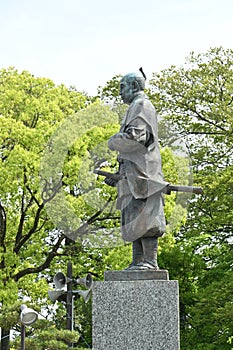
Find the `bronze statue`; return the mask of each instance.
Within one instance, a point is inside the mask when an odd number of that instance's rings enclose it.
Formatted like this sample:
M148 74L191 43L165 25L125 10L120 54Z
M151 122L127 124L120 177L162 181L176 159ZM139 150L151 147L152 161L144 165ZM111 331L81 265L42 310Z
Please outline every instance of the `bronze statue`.
M118 158L119 166L119 181L110 177L106 177L105 182L111 186L117 186L118 191L117 208L121 210L121 231L123 239L133 243L133 255L132 262L127 269L135 270L155 269L159 269L157 262L157 257L158 237L162 236L165 230L165 220L163 206L163 190L168 184L163 178L161 167L161 159L158 141L157 120L155 109L144 92L145 86L145 75L141 68L141 73L134 73L128 74L121 79L120 86L120 94L124 103L128 104L129 106L123 119L120 131L109 139L108 145L111 150L115 150L119 152Z
M197 194L201 194L203 191L201 187L186 186L170 184L164 181L161 168L161 159L158 141L158 123L155 108L144 93L146 76L140 67L141 74L137 73L132 73L128 74L121 79L120 86L120 94L124 103L128 104L129 106L123 119L120 131L109 139L108 143L109 149L118 151L119 171L114 174L96 169L94 172L105 177L105 183L111 186L116 186L118 190L117 208L121 210L121 231L123 239L133 243L133 254L132 263L128 266L127 270L142 270L151 269L158 270L157 258L158 238L164 234L166 224L164 214L163 205L163 194L169 194L173 191L180 192L188 192Z

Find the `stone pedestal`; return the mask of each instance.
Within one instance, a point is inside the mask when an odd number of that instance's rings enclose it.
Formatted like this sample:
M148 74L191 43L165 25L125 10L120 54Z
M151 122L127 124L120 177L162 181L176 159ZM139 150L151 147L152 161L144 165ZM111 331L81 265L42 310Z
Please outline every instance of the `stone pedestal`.
M166 270L156 274L156 271L132 271L131 276L133 280L130 280L130 271L111 271L105 273L105 282L94 282L93 291L93 312L92 316L93 326L93 350L179 350L179 334L178 281L168 281L168 274Z
M169 275L167 270L147 270L143 271L137 270L123 270L121 271L105 271L104 277L106 282L107 281L127 281L146 280L169 280Z

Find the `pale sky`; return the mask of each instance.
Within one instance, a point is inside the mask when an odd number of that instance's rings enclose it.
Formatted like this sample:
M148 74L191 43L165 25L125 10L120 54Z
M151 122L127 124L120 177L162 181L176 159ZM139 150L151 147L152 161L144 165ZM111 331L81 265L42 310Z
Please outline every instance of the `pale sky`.
M1 37L0 46L0 68L5 68L13 66L20 71L27 70L36 76L51 78L57 84L64 83L67 87L74 86L80 91L85 91L90 94L96 94L98 85L103 85L116 74L125 74L136 71L142 66L149 79L153 72L157 72L172 65L181 66L191 51L198 53L206 52L210 47L221 46L225 49L233 49L233 0L94 0L0 0L0 33Z

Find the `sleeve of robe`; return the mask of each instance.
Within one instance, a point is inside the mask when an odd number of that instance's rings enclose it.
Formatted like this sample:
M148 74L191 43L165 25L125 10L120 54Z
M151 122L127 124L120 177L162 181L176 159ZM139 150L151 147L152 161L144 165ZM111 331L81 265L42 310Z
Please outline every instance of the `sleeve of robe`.
M112 136L109 140L108 145L111 150L119 151L119 157L123 159L127 177L132 194L136 198L146 198L152 194L161 191L168 183L164 181L161 169L161 161L159 147L154 147L154 138L149 124L147 124L145 120L140 117L135 117L133 122L127 125L124 132L120 132Z

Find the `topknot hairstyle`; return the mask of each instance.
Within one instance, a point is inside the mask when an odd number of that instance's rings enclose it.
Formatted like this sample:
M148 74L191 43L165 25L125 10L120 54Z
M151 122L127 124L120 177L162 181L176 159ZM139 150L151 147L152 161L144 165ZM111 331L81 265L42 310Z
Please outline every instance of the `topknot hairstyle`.
M145 74L141 66L139 69L139 70L141 74L137 73L130 73L126 75L121 79L124 80L128 82L136 81L138 86L139 90L143 91L145 88L146 75Z

